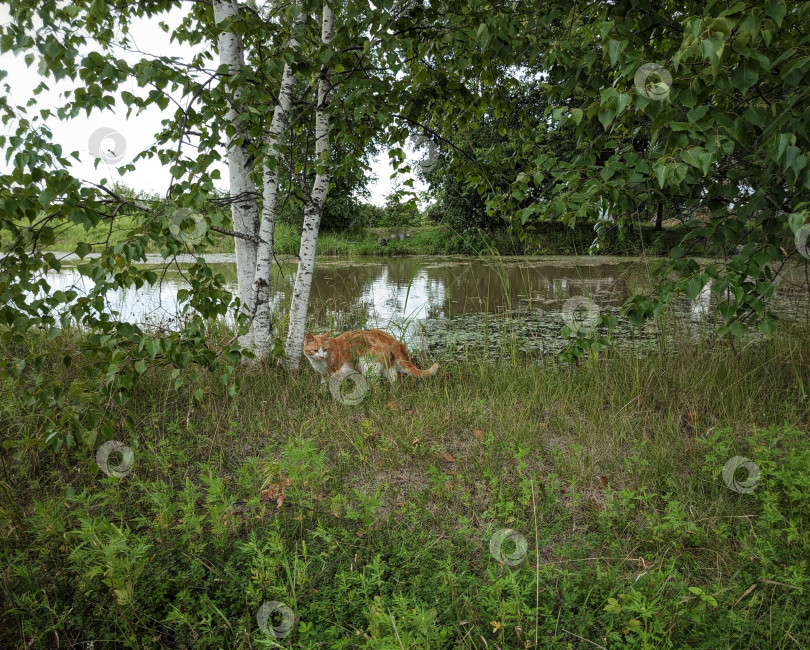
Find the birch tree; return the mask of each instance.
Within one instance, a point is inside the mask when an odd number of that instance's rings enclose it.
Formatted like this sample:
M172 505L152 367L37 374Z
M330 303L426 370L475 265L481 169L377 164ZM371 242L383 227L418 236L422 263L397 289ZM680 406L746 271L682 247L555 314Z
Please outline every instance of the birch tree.
M233 135L227 136L227 152L229 179L229 191L234 200L231 204L233 222L236 233L248 236L234 238L238 283L238 292L243 311L252 316L255 307L254 280L257 268L257 245L254 240L257 234L258 214L256 186L250 175L249 161L251 156L247 146L248 136L242 122L242 109L241 102L244 92L240 84L231 90L230 106L226 116L226 124L233 128ZM236 75L245 65L244 48L241 36L226 29L219 34L218 43L220 63L228 66L231 75ZM215 20L217 27L238 16L239 8L237 0L214 0L213 5ZM244 348L252 348L254 343L254 329L252 325L250 331L239 339ZM262 245L264 249L271 248L268 255L272 255L272 243Z
M317 241L322 213L330 182L329 137L330 122L328 112L328 103L331 89L329 64L323 64L319 73L315 125L315 143L316 175L312 190L305 198L305 212L299 256L299 263L293 290L289 316L289 329L285 345L285 365L291 369L298 369L305 333L309 301L313 276ZM329 3L324 3L322 13L321 43L328 46L331 41L334 23L334 13Z
M280 88L278 102L275 107L267 141L267 154L263 166L263 197L254 285L255 318L252 324L252 341L256 358L263 359L268 355L272 346L272 327L269 301L272 266L274 258L274 237L278 197L280 156L279 143L284 133L293 99L295 84L295 76L289 63L285 63ZM292 34L290 38L290 49L294 49L299 45L294 31L305 24L306 14L300 10L300 5L296 5L299 12L294 22Z

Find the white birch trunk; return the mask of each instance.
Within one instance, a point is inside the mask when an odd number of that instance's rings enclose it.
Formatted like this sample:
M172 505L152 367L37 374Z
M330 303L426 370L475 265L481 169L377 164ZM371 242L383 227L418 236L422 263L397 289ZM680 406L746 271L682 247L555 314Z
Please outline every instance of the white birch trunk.
M291 303L288 335L285 344L285 363L288 368L295 370L299 367L305 333L306 320L314 268L316 245L323 208L330 184L329 153L329 117L327 113L328 96L331 89L329 71L329 66L322 66L319 76L315 128L315 155L317 172L312 191L306 203L299 257L299 261ZM331 6L324 1L322 23L322 42L327 45L332 39L334 16Z
M234 227L236 232L255 237L257 233L258 212L255 183L251 180L248 166L249 152L245 145L234 144L235 140L245 138L246 134L240 123L240 99L243 93L242 87L233 88L233 97L225 120L235 128L235 134L227 141L227 150L230 190L230 196L236 198L231 208ZM234 238L238 285L238 294L243 306L243 311L249 315L253 315L253 282L256 268L257 248L255 243L239 238ZM231 32L224 32L219 35L218 44L220 63L228 65L231 74L236 74L244 65L244 51L242 39L239 35ZM238 14L238 2L234 0L213 0L213 6L215 21L218 25L227 19ZM252 331L240 338L240 345L247 348L253 348Z
M267 139L268 151L263 167L263 195L261 219L259 234L261 241L258 245L254 284L254 297L256 308L256 314L253 323L253 336L254 350L257 361L266 358L270 351L272 330L269 300L270 294L270 284L274 254L274 235L278 194L280 155L278 145L283 136L294 94L295 78L289 64L285 64L279 93L278 103L275 107ZM296 27L304 22L306 15L302 11L295 20L292 28L294 33ZM298 44L294 36L290 36L290 48L294 49Z

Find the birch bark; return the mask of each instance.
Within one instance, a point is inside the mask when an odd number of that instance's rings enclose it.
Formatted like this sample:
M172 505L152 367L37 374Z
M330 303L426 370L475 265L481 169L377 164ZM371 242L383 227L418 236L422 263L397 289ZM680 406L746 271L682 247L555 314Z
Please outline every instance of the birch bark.
M275 107L267 139L268 151L263 167L263 194L261 220L259 231L260 244L258 244L254 283L254 295L256 314L253 323L253 336L254 350L257 361L266 358L270 351L272 330L269 300L270 294L270 284L274 254L274 235L279 183L279 169L280 161L279 142L283 136L294 94L295 78L289 64L285 64L280 87L278 102ZM307 14L301 12L295 19L290 40L290 48L294 49L298 44L294 35L297 26L304 23Z
M316 246L322 213L330 182L328 97L331 89L329 66L323 65L319 74L315 130L315 155L317 171L312 191L306 201L298 265L290 309L289 328L285 346L285 365L289 368L295 370L299 367L305 333L306 321L314 267ZM323 2L321 43L328 45L333 37L334 14L330 4Z
M256 185L251 179L248 164L250 155L245 143L247 135L241 123L241 109L240 100L244 92L240 85L233 89L226 121L234 127L236 133L227 140L227 153L232 214L234 231L255 237L257 233L258 211ZM243 306L243 311L249 315L253 314L253 287L257 256L257 246L254 242L239 238L234 238L238 285L238 294ZM218 36L219 63L228 65L231 74L237 74L244 65L244 49L241 36L232 32L224 31ZM214 19L217 25L238 14L239 8L237 0L213 0ZM253 347L252 331L240 338L240 344L248 349Z

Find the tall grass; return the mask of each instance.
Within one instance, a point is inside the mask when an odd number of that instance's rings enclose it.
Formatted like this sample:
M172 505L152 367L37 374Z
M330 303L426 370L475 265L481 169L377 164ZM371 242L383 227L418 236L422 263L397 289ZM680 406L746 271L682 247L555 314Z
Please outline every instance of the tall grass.
M464 360L443 359L439 374L430 380L374 384L355 407L337 402L313 372L290 374L268 364L241 369L242 389L232 400L212 377L209 400L198 406L187 388L174 391L169 371L150 370L127 409L138 429L115 434L135 451L135 467L124 480L95 473L94 450L78 449L54 456L40 446L33 420L18 417L27 407L5 390L0 407L5 440L29 442L4 445L0 490L2 545L0 644L6 647L69 647L94 641L100 647L176 648L249 647L476 648L802 647L810 637L808 581L808 396L810 345L806 332L786 330L771 341L753 343L738 349L676 337L667 349L640 356L620 352L575 367L546 359L501 363L470 355ZM260 630L256 617L263 601L284 602L297 617L289 636L280 640ZM747 456L763 471L751 492L730 491L720 471L732 456ZM491 553L492 536L507 528L526 539L526 558L511 540Z

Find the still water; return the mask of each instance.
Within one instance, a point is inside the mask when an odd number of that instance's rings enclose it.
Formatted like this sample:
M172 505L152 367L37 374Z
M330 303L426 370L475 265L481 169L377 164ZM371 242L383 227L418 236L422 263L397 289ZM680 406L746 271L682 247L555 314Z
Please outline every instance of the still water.
M413 344L426 338L429 348L466 346L483 339L489 349L503 344L503 337L520 335L522 348L550 349L563 324L572 318L581 323L598 314L615 313L631 294L650 291L649 272L656 259L577 256L485 259L415 256L392 258L322 258L317 262L311 297L312 330L337 332L360 327L380 327ZM177 290L188 286L183 271L192 260L180 257L170 265L157 255L149 257L149 264L165 270L161 284L140 290L115 291L107 295L108 309L130 322L171 327L179 321ZM712 311L713 296L707 286L697 300L680 299L674 306L673 317L695 329L705 327ZM283 311L291 293L297 264L289 259L274 269L272 304L277 311ZM53 289L87 290L90 281L79 276L68 256L62 272L48 275ZM236 291L236 270L232 254L206 255L206 260L228 280L230 290ZM789 303L788 311L793 314L807 304L807 296L787 282L778 288L775 301Z

